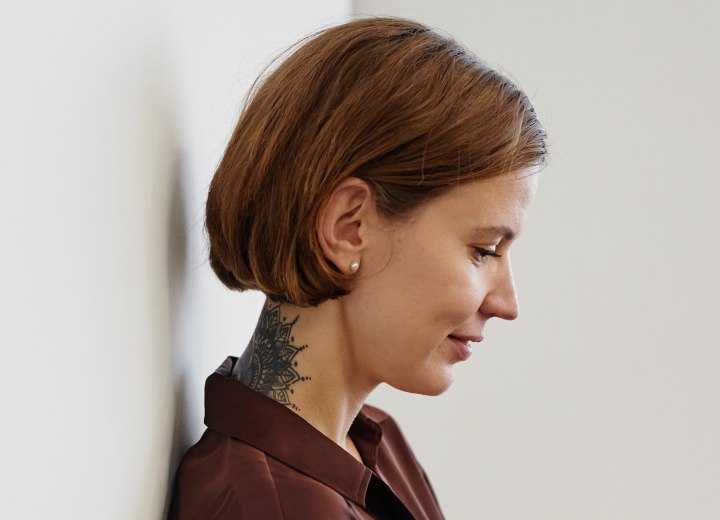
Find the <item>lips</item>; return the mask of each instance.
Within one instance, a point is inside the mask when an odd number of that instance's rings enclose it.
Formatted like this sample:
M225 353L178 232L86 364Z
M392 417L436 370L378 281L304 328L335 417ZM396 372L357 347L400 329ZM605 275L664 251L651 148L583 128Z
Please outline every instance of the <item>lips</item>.
M470 357L472 353L472 349L469 341L466 341L460 337L452 336L452 335L447 337L450 341L455 346L454 350L458 360L465 361Z
M464 343L473 342L481 342L484 338L481 334L479 335L462 335L452 334L454 335L450 335L450 337L458 340Z

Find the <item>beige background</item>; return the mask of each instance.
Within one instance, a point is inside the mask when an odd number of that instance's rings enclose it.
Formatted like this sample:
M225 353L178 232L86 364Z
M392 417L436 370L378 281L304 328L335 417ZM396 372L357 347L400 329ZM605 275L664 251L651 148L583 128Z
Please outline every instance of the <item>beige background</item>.
M516 322L491 321L470 362L457 367L454 386L440 397L413 396L382 386L369 401L394 413L429 474L448 519L538 520L709 519L720 518L720 436L717 321L720 253L717 238L719 41L715 27L719 8L712 2L416 2L356 2L356 12L412 16L454 34L490 63L507 71L530 95L550 135L551 158L526 227L512 254L522 313ZM201 435L203 379L229 354L240 355L251 333L263 298L226 292L213 277L205 259L202 212L207 185L234 122L245 90L269 57L312 29L345 20L354 8L348 1L275 2L55 1L15 4L0 19L0 56L4 75L0 97L0 235L3 239L0 275L0 487L0 518L158 519L164 510L169 481L181 453Z
M714 27L720 13L717 2L621 2L521 1L449 2L359 0L357 12L414 17L452 32L483 58L509 72L529 94L550 134L551 164L542 174L536 201L512 256L521 309L517 322L490 321L485 339L468 363L457 368L455 386L438 398L413 397L384 390L374 398L396 413L435 484L448 518L486 518L496 520L720 519L720 336L717 332L720 258L718 193L720 189L719 128L720 37Z

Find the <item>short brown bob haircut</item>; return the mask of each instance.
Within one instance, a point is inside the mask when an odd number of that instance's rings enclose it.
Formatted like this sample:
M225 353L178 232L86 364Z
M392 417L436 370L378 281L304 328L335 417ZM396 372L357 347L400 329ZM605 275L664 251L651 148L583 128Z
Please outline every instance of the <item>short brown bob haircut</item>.
M248 94L238 122L212 180L206 206L206 227L209 239L211 267L226 287L240 291L256 289L278 302L310 307L351 292L353 276L341 272L324 256L317 234L317 223L335 187L350 175L366 181L375 195L378 213L391 221L408 218L426 202L463 183L543 166L546 154L545 133L526 94L510 80L489 67L459 42L418 22L395 17L365 17L318 31L297 43L298 48L264 78L259 77Z

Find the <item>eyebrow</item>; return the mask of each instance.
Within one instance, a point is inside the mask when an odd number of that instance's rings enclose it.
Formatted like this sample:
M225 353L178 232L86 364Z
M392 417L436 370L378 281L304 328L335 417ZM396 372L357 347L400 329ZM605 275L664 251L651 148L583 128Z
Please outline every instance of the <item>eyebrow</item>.
M509 241L513 240L516 236L516 234L513 230L506 226L496 226L477 226L474 230L474 235L485 235L489 234L498 235Z

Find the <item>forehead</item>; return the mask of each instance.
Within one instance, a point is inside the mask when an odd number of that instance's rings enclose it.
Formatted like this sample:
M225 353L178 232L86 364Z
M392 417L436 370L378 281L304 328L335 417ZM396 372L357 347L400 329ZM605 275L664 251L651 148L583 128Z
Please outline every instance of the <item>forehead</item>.
M488 179L470 182L457 187L430 202L423 213L426 218L469 233L482 234L491 234L511 240L520 232L529 206L537 188L537 174L520 178L506 175Z
M519 178L505 175L485 180L476 181L464 184L448 192L440 202L449 207L456 205L465 210L485 212L499 210L522 210L527 208L530 204L537 188L538 175L531 175Z

